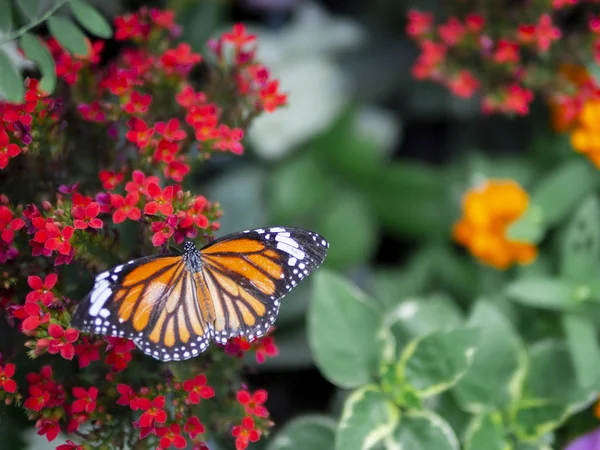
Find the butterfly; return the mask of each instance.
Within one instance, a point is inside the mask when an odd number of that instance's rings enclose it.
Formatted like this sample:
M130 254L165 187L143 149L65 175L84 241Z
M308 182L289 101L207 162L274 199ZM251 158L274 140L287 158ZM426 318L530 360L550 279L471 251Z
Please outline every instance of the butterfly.
M311 231L295 228L274 227L242 231L219 238L198 250L192 241L185 241L182 255L151 256L129 261L97 275L91 292L78 306L72 320L72 326L84 332L130 339L144 352L161 361L184 360L198 355L207 349L212 340L224 345L231 337L242 336L250 340L266 334L278 315L281 298L318 267L325 259L329 245L323 237Z

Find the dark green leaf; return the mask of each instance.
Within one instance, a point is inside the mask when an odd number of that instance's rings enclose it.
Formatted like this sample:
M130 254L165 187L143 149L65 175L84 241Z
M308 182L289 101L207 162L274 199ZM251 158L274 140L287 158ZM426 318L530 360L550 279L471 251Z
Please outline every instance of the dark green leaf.
M270 440L267 446L267 450L304 450L308 449L321 450L331 450L335 444L335 437L337 425L335 421L329 417L318 415L306 415L308 416L299 417L288 423Z
M535 307L561 311L570 310L576 307L575 296L576 292L573 286L565 281L556 278L542 277L524 278L511 283L507 287L506 294L515 301L525 305Z
M590 388L600 379L600 347L598 343L598 332L592 320L588 317L579 313L569 313L562 316L562 322L568 345L579 383L585 390Z
M4 34L8 33L8 32L12 31L13 27L13 15L12 0L0 0L0 31Z
M525 380L522 395L524 399L541 400L551 401L555 403L570 405L577 409L595 399L594 389L583 389L578 382L570 352L562 341L546 340L535 344L529 351L529 366Z
M391 434L399 419L399 411L374 385L369 385L351 394L345 402L336 437L335 450L370 450Z
M527 441L537 440L546 434L558 428L568 416L569 410L568 406L548 401L529 401L520 405L512 419L514 432L521 439Z
M31 19L35 19L39 17L43 12L43 0L16 0L20 10L26 18Z
M468 322L469 326L479 327L480 331L477 350L474 359L468 372L460 381L454 389L455 396L462 409L472 412L478 412L491 409L502 409L506 407L513 401L516 394L514 382L517 378L518 374L524 371L527 363L525 351L517 333L513 327L496 306L488 301L482 300L477 303Z
M22 103L24 98L24 82L19 72L6 52L0 47L0 67L2 68L0 71L0 97L5 97L8 101L16 103Z
M112 37L112 29L110 25L102 15L92 6L88 3L82 0L70 0L69 5L75 17L82 26L91 33L101 38L107 39Z
M546 225L550 226L557 223L567 217L598 184L598 172L589 162L583 159L576 159L561 166L542 181L532 193L531 198L532 204L538 205L542 209Z
M177 3L184 5L176 9L176 22L182 26L182 35L178 38L184 42L189 42L192 47L195 51L201 51L205 49L206 43L209 38L224 22L227 10L226 4L222 2L204 1L200 2L194 1L186 1L182 2L173 2L174 9Z
M394 431L392 436L386 439L389 443L388 448L392 449L397 448L404 450L459 450L459 442L453 430L444 419L432 412L428 411L421 411L419 412L412 412L402 415L400 422Z
M53 93L56 83L56 76L54 60L48 50L46 46L42 44L36 36L30 33L25 33L20 39L20 45L25 53L27 58L37 63L40 69L42 76L39 87L44 91L48 93Z
M561 274L567 278L579 281L584 281L590 279L596 274L598 265L600 252L600 210L597 197L593 195L587 198L580 206L571 220L566 230L566 234L563 242L561 264Z
M377 225L368 204L361 197L350 190L343 190L326 202L322 201L321 206L327 213L322 215L315 229L328 239L330 244L327 260L328 267L344 268L368 261L375 250L376 241Z
M312 349L316 364L326 378L339 387L357 387L372 380L380 353L377 334L382 322L382 315L374 301L366 296L342 277L322 268L314 277L314 291L308 313L308 330L309 344Z
M48 27L50 32L64 48L73 54L83 56L88 54L89 50L87 38L77 25L67 18L56 16L52 16L47 20Z
M460 328L448 331L437 331L415 340L408 344L404 350L397 368L398 374L398 383L404 383L410 385L420 397L428 397L439 393L452 387L465 375L471 364L477 345L477 341L480 330L473 328Z
M497 412L493 413L477 415L468 427L465 438L464 445L464 450L505 450L508 446L505 436L505 428L503 423L501 414Z

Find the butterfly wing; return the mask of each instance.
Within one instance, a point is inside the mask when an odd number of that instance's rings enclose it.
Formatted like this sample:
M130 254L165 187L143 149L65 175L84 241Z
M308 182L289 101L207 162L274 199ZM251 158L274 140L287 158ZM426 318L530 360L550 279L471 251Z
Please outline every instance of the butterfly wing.
M273 227L264 229L248 230L226 236L211 243L200 250L201 258L202 288L209 291L214 310L214 337L217 342L224 343L230 338L236 336L243 336L251 340L266 333L277 317L281 298L313 271L324 261L328 247L327 241L315 232L296 228Z
M97 275L93 289L85 300L78 307L72 320L72 325L84 332L121 337L133 340L140 349L157 359L165 361L173 359L186 359L202 352L208 345L212 336L212 329L205 320L199 308L199 301L193 275L187 268L182 256L153 256L132 261Z

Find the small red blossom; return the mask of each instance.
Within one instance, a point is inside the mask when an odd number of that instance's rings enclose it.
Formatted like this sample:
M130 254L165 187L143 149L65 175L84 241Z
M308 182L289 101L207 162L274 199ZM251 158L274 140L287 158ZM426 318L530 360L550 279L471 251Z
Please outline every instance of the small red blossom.
M16 368L14 364L11 363L4 365L4 369L0 364L0 389L2 389L8 393L15 393L17 389L17 385L15 381L11 379L13 375L14 376Z
M200 54L192 52L191 47L188 43L181 43L175 48L166 50L160 58L160 61L166 73L169 74L177 73L183 76L188 74L195 64L199 63L202 59Z
M147 190L148 195L154 200L147 203L144 209L144 213L148 215L154 215L160 212L162 215L170 216L173 212L173 207L172 202L174 193L173 186L166 186L163 190L155 183L149 183Z
M74 396L78 399L73 402L71 411L74 413L80 413L84 412L90 415L96 408L96 402L98 394L98 389L95 387L91 387L87 390L83 388L79 387L73 387L72 391Z
M80 445L76 444L70 440L67 440L65 444L60 445L56 447L56 450L83 450L83 445Z
M43 229L38 230L35 234L33 241L43 244L45 249L52 251L57 250L60 254L67 255L71 252L71 243L69 242L74 232L74 228L70 226L66 226L61 230L54 222L46 222Z
M84 104L86 103L79 104L77 108L80 113L84 119L90 122L105 122L106 118L105 106L100 102L98 100L94 100L91 104Z
M137 117L133 117L126 123L130 130L126 134L126 138L135 144L140 148L146 147L149 143L151 138L154 133L154 128L147 125L145 121Z
M170 142L165 139L161 139L158 144L153 157L155 161L168 163L172 162L175 158L176 153L179 151L179 144L175 142Z
M232 435L236 438L235 442L236 450L245 450L248 446L250 442L257 442L260 438L260 430L255 429L255 425L254 421L251 417L247 416L242 420L241 425L234 426L232 430Z
M206 384L207 382L206 376L204 374L200 374L193 379L185 381L183 386L188 393L188 400L191 404L195 404L199 403L201 399L207 399L213 397L215 394L214 389Z
M242 154L244 150L242 145L240 141L242 140L244 133L242 129L238 128L234 128L232 129L223 123L218 129L219 135L217 141L213 144L213 148L225 151L228 150L236 154Z
M147 189L150 183L158 184L161 181L155 176L150 176L146 177L144 173L139 170L134 170L132 174L132 180L126 184L125 189L128 193L136 192L141 195L147 195Z
M155 126L156 132L161 135L167 140L171 142L178 141L182 140L186 138L186 132L180 128L180 124L179 119L175 118L170 120L166 123L162 122L157 122Z
M41 308L39 303L27 302L26 304L15 309L13 315L19 319L24 319L21 325L21 330L24 334L29 335L37 329L42 324L49 322L50 318L50 313L44 313Z
M197 435L205 432L205 429L203 425L200 421L198 417L192 415L187 421L184 427L184 429L189 435L191 439L194 439Z
M18 145L14 143L10 143L9 136L5 130L0 129L0 169L3 169L7 167L10 158L13 158L17 156L21 153L21 149Z
M506 39L499 39L498 44L493 56L494 61L500 64L509 63L518 63L520 59L519 52L519 47L518 43L510 41Z
M123 406L129 406L133 411L139 409L139 402L140 398L136 396L135 392L131 386L124 384L117 384L117 391L120 396L116 403Z
M223 41L227 42L234 45L235 47L240 48L255 41L256 41L256 36L251 34L246 34L246 28L243 24L237 23L233 27L231 32L227 32L223 33L222 37Z
M480 83L478 79L469 71L465 69L461 69L457 74L448 81L448 85L451 91L457 96L463 98L468 98L472 97L475 92L479 89Z
M33 385L29 387L29 396L24 403L24 407L32 410L38 412L46 405L50 398L50 393L37 385Z
M108 354L105 359L105 363L111 366L111 370L114 372L119 372L125 370L128 364L132 359L131 352L135 347L135 344L131 341L126 339L115 337L105 338L109 343L106 348Z
M123 108L127 113L132 114L139 114L147 112L147 111L152 100L152 96L149 94L142 94L134 90L131 94L128 101Z
M259 340L255 345L256 357L256 361L260 364L264 363L267 357L274 357L279 354L279 350L275 343L274 337L270 336L266 336Z
M124 173L115 172L104 170L99 172L99 177L104 189L110 191L116 188L120 184L121 184L124 178Z
M102 340L98 340L91 342L89 337L85 336L79 344L75 345L75 355L78 356L78 364L80 368L84 368L91 364L91 362L96 361L100 359L99 348L102 344Z
M112 219L115 224L121 223L127 219L138 221L141 217L141 212L137 205L139 201L139 194L135 191L126 195L126 197L116 194L111 195L111 203L115 210L112 215Z
M74 357L75 353L73 342L76 342L79 337L79 330L72 328L64 329L58 324L51 323L48 327L48 333L50 337L48 340L41 345L46 346L49 353L54 354L60 353L64 359L70 360ZM38 344L39 346L43 339L39 339Z
M24 227L25 223L21 218L13 218L13 214L9 208L2 205L0 208L0 228L1 232L0 236L3 241L9 244L13 241L14 237L14 232L19 230Z
M287 94L278 92L279 84L278 80L273 80L265 85L260 91L260 98L262 102L263 109L267 112L271 112L275 111L279 107L285 105L287 102Z
M86 206L75 206L72 211L72 214L74 218L74 227L77 229L85 229L89 227L95 229L99 229L103 227L103 221L97 217L100 212L100 205L96 202L92 202Z
M421 12L417 10L412 9L408 11L407 18L408 16L408 22L406 26L406 31L407 35L413 38L419 38L431 33L434 21L434 15L428 12Z
M466 30L463 24L455 17L450 17L447 22L438 26L438 33L444 42L449 46L453 46L460 42L466 33Z
M49 442L53 441L57 437L60 432L60 427L57 419L39 419L36 423L36 428L38 428L37 434L41 436L45 435L48 441Z
M146 398L139 398L139 408L143 411L145 411L140 418L140 427L148 427L153 426L154 422L163 423L166 421L167 417L166 413L163 409L165 405L165 396L159 396L151 401Z
M29 276L27 280L29 287L34 290L26 295L26 302L37 302L39 301L46 306L50 306L54 298L54 294L51 291L58 279L58 274L53 273L46 276L43 281L39 276Z
M245 409L245 413L248 415L256 415L254 416L265 418L269 416L268 410L263 406L267 399L268 393L264 390L258 390L252 394L248 391L244 389L238 391L236 396L238 401Z
M164 177L172 179L177 182L181 182L185 176L190 170L190 166L182 161L175 160L168 163L164 170Z
M146 27L141 23L137 14L126 14L121 16L117 16L114 21L115 29L115 40L139 39L143 39L146 33L145 30Z
M156 432L157 436L160 437L159 445L161 449L167 449L173 446L179 449L185 448L187 445L186 439L181 435L181 428L179 424L174 423L167 427L162 427L157 429Z

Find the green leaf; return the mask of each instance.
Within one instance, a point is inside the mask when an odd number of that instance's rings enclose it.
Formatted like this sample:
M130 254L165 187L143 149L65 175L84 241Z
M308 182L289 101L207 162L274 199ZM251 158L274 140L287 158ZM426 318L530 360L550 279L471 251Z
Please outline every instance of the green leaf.
M4 97L9 101L15 103L22 103L24 98L24 83L18 70L14 65L12 61L5 51L0 46L0 67L2 68L0 71L0 97Z
M466 432L464 442L464 450L479 450L483 449L490 450L506 450L509 444L505 438L506 433L501 414L497 412L492 413L482 414L474 417Z
M375 303L342 277L326 270L322 270L314 275L314 292L308 312L308 332L309 342L317 366L326 378L339 387L355 387L369 382L373 377L379 356L378 333L382 320L382 316Z
M56 85L56 76L54 59L52 57L46 46L41 43L38 37L30 33L25 33L20 39L20 46L23 50L27 58L37 63L40 69L42 76L39 87L44 91L48 93L52 93Z
M362 186L377 217L386 228L393 232L406 238L414 237L425 238L434 236L447 238L448 230L452 224L447 199L447 185L441 169L434 169L425 165L406 161L393 164L372 174L370 179L366 179Z
M575 300L576 291L571 284L558 278L542 277L533 277L529 278L522 278L508 285L506 291L507 296L517 302L527 306L554 310L563 311L571 310L577 307Z
M269 180L268 199L273 222L278 223L297 222L295 221L310 219L319 213L324 198L331 196L328 177L323 168L311 154L304 154L284 164L279 165L274 171Z
M83 56L88 54L89 50L86 36L79 28L79 27L70 20L66 18L57 16L52 16L47 20L48 27L50 32L65 49L74 54Z
M386 439L387 448L391 449L412 450L459 450L459 442L454 432L444 419L432 412L428 411L420 411L418 412L412 412L402 415L400 422L391 436Z
M13 15L12 0L0 0L0 32L5 34L13 30Z
M83 0L70 0L69 5L75 17L82 26L91 33L101 38L107 39L112 37L112 29L110 25L98 10Z
M327 263L329 267L343 268L355 265L369 260L375 250L377 233L377 225L369 206L363 198L351 190L344 190L329 199L329 202L321 202L321 206L328 214L321 214L316 229L330 241L330 247L327 259Z
M478 329L461 328L448 331L438 331L414 340L405 347L397 368L399 381L411 385L419 397L428 397L448 389L458 382L467 371L473 359L479 333Z
M600 228L598 225L600 222L600 209L597 197L595 195L591 195L582 203L569 223L563 243L562 249L561 268L561 274L566 277L580 281L586 281L595 275L598 266L600 251Z
M318 415L306 415L308 416L299 417L288 423L270 440L267 446L267 450L304 450L308 449L321 450L330 450L334 447L337 424L334 420L326 416Z
M336 435L335 450L367 450L374 447L391 434L399 419L399 411L374 385L369 385L351 394L346 400Z
M25 17L29 19L36 19L44 12L43 3L45 3L41 0L17 0L17 4L19 8Z
M583 389L580 385L576 375L571 355L568 349L562 341L550 340L544 340L533 345L529 351L529 368L524 381L523 398L527 400L546 400L556 403L568 405L577 410L588 405L590 401L594 401L596 397L594 389Z
M543 180L531 194L531 203L540 207L543 211L544 219L547 226L554 225L568 216L598 184L598 172L590 163L582 158L565 163Z
M480 328L480 332L477 351L469 371L460 381L453 391L462 409L475 413L496 409L505 409L519 395L520 383L526 371L526 354L517 332L496 306L488 301L481 300L476 305L468 322L468 326L476 326Z
M569 407L565 405L549 401L543 401L529 401L521 403L512 418L512 427L518 437L523 440L527 441L536 440L559 427L569 415Z
M579 383L584 389L590 388L600 379L600 348L598 344L597 330L592 320L588 317L579 313L569 313L562 316L562 323L568 345Z
M545 231L544 216L544 212L540 206L532 203L529 206L523 215L509 226L506 233L509 240L514 241L527 242L535 244L539 243L542 239Z

